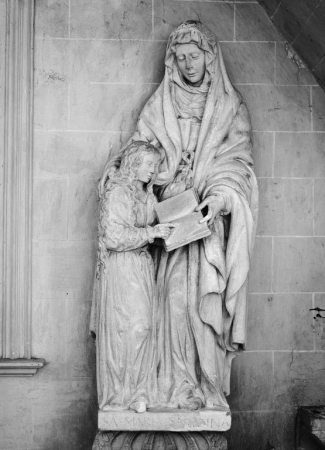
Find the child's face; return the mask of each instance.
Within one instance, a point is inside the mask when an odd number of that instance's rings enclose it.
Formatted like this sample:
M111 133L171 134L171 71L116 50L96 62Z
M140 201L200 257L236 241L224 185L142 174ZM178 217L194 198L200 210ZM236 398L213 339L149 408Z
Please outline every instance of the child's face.
M158 159L156 155L152 153L149 153L144 155L143 160L140 166L138 167L137 172L137 180L142 182L145 183L149 183L157 168L158 163Z

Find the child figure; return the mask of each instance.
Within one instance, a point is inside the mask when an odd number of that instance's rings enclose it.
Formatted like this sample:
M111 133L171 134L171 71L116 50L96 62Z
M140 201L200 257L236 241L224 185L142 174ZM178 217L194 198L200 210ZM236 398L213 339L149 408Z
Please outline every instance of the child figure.
M98 265L96 276L91 318L91 330L96 334L97 344L97 385L99 408L104 410L129 408L139 413L146 411L146 409L157 405L157 355L156 332L157 299L152 258L147 246L157 237L167 238L170 233L171 224L153 225L155 221L154 205L157 201L152 190L160 159L159 151L147 142L135 141L126 147L122 154L120 167L111 174L100 200Z

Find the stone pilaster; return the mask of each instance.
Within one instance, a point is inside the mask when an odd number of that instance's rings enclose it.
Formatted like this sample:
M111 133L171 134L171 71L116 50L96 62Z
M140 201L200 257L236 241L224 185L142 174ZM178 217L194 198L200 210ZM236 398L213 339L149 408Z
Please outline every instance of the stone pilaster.
M3 280L0 302L1 331L0 336L0 357L12 359L23 358L31 358L31 250L32 192L32 135L33 113L33 54L34 0L6 0L6 39L4 117L3 196L3 228L2 232L3 252Z

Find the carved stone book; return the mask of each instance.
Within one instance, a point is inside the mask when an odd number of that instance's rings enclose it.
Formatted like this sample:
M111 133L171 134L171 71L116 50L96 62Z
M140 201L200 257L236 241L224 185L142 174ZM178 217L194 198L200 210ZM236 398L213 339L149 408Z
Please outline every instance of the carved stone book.
M167 252L188 244L202 238L210 235L211 233L206 222L204 223L199 223L203 216L201 211L196 212L195 209L199 204L199 199L195 189L192 188L159 203L155 207L159 222L160 223L174 223L176 226L172 231L170 236L164 241L164 245Z

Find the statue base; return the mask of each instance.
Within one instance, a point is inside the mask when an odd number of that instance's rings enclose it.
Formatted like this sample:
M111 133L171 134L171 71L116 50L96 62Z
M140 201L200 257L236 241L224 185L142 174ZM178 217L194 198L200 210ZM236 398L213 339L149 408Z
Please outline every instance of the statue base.
M180 449L211 450L227 450L227 442L224 432L231 428L231 415L229 409L205 409L197 411L169 410L149 410L141 415L129 410L117 411L98 411L98 430L92 449L97 450L150 450L161 449L176 450Z
M223 432L209 432L205 431L199 432L186 432L136 431L98 431L92 449L94 450L164 450L227 450L227 441Z
M231 425L231 414L229 409L204 409L196 411L187 411L176 409L155 409L139 414L129 410L117 410L105 411L99 410L98 415L98 428L102 431L163 431L184 432L195 431L226 431L230 429Z

